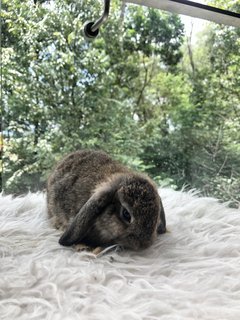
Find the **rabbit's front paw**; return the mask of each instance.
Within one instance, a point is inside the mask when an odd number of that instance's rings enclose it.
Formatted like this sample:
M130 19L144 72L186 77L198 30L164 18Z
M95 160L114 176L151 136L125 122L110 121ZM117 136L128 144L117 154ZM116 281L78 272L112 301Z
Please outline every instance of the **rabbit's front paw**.
M73 245L73 248L78 252L86 251L91 252L96 255L103 251L104 248L100 247L93 247L95 248L87 246L86 244L81 243L79 244Z

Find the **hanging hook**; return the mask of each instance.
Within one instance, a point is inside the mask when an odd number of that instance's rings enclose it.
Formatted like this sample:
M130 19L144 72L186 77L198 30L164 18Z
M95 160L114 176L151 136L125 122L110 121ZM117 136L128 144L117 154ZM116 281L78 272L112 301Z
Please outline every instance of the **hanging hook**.
M109 14L110 6L110 0L104 0L104 11L101 17L95 22L86 22L84 26L84 36L88 39L93 39L97 37L99 33L99 29L102 24L107 20Z

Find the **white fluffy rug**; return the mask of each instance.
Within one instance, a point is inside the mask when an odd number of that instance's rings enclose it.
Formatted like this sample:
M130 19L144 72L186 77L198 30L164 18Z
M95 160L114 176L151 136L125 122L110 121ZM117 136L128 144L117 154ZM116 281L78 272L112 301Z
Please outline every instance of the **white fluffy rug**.
M0 201L0 319L15 319L30 320L34 319L69 320L84 319L110 320L167 319L172 320L189 319L240 320L240 210L230 209L211 198L200 198L192 193L177 192L169 189L161 189L161 194L166 213L168 228L170 232L160 237L153 247L142 252L110 252L97 257L85 252L75 252L70 248L61 247L58 243L59 233L50 227L46 218L45 198L43 194L29 194L25 197L13 199L9 196L1 196Z

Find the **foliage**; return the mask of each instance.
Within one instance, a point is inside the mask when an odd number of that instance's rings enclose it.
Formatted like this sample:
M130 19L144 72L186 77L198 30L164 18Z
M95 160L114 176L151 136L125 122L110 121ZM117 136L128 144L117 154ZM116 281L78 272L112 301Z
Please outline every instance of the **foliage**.
M195 47L183 46L183 25L177 16L138 6L127 5L114 1L111 5L110 19L101 30L100 35L94 42L88 42L83 38L82 30L84 22L98 17L102 5L101 1L85 0L74 0L38 1L2 0L2 80L4 123L4 188L5 192L20 193L30 190L35 191L43 188L47 177L55 162L66 153L79 148L89 148L104 149L116 158L139 170L146 171L160 184L182 189L183 185L200 189L205 194L231 201L235 205L239 203L240 171L239 89L240 85L239 62L239 29L210 24ZM228 7L236 7L239 2L232 0Z
M144 18L145 9L138 10L138 16L134 18L132 7L125 13L127 23L120 20L118 3L114 3L111 19L101 36L94 43L87 43L81 33L83 22L98 14L99 6L93 1L71 1L39 2L35 5L28 1L11 1L4 0L2 10L4 35L3 46L3 74L5 137L5 149L4 156L6 189L10 192L23 192L28 187L37 190L56 159L77 148L99 148L107 150L118 158L132 162L137 158L142 149L140 137L143 129L134 118L136 101L140 93L135 89L139 83L142 71L138 64L145 54L141 48L134 48L135 39L129 39L129 33L135 29L128 24L141 17L149 26L162 19L162 35L157 38L152 35L152 42L144 47L150 54L154 42L155 50L164 46L160 60L164 60L166 65L171 66L177 62L181 43L181 28L179 28L179 19L157 13ZM168 39L174 38L175 46L166 44L164 30L170 21L173 27ZM118 28L122 23L122 30ZM48 154L47 160L43 157Z

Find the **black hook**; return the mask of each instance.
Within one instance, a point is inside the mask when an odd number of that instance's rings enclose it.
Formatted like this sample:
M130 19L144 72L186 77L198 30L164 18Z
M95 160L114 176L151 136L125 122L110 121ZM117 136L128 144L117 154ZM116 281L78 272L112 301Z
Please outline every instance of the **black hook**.
M109 14L110 6L110 0L104 0L104 11L101 17L95 22L86 22L84 26L84 36L88 39L93 39L97 37L99 33L99 29L102 24L107 20Z

